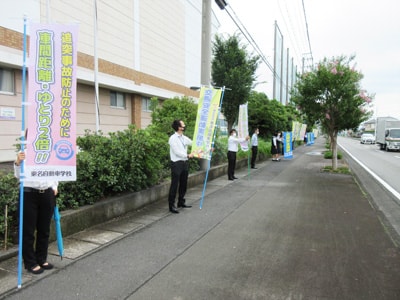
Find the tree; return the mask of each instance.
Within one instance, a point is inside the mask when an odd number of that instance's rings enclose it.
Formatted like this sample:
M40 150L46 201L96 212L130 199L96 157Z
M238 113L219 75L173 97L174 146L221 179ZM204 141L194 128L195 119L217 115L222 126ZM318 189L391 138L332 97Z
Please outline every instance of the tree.
M214 58L212 62L212 78L214 86L225 87L229 88L225 92L221 111L226 119L228 124L228 131L232 128L233 124L237 121L239 109L239 105L246 103L248 100L249 94L256 79L255 73L257 69L259 61L259 57L248 54L245 47L240 46L240 42L237 36L234 35L225 40L222 37L216 36L213 45L213 54Z
M157 98L152 98L152 102L151 106L152 114L151 113L152 121L152 126L160 132L162 132L169 136L174 133L174 129L170 126L175 119L182 119L185 123L187 128L185 134L191 138L193 137L195 124L197 115L197 106L191 98L185 97L175 97L164 101L160 106Z
M287 131L291 129L291 123L293 119L291 116L291 109L276 100L269 100L266 94L253 91L250 94L248 104L249 127L253 129L257 127L260 129L260 135L264 137L270 137L274 132L279 131Z
M165 100L160 104L157 98L152 98L151 106L152 114L151 113L152 120L152 124L146 128L148 130L158 137L161 148L165 148L165 145L168 145L169 136L175 132L171 125L174 120L179 119L183 120L186 126L185 135L192 139L194 134L198 106L191 98L185 97L176 97ZM191 159L189 162L190 173L199 170L199 160ZM165 167L169 169L169 159L165 160L167 164Z
M319 63L317 68L307 73L302 74L296 83L292 95L292 100L302 112L306 114L308 120L314 122L319 121L321 125L330 138L332 153L332 169L337 170L337 136L339 131L354 128L367 119L371 114L366 110L373 97L368 95L366 91L361 89L360 82L363 77L361 73L356 71L354 67L350 67L350 63L355 59L354 55L349 58L342 56L330 59L325 58L323 61Z

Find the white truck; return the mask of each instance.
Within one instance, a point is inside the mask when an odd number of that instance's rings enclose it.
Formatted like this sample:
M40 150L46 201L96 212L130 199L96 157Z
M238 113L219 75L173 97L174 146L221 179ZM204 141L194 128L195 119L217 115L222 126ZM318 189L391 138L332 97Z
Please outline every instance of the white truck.
M378 117L376 124L376 142L380 147L380 149L388 151L393 150L400 150L400 121L394 118L388 117Z

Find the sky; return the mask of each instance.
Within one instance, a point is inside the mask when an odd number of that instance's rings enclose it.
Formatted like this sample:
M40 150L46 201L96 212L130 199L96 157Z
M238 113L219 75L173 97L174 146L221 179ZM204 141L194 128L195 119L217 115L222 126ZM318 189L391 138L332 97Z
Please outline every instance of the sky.
M284 49L289 48L289 52L295 63L299 72L308 62L316 64L326 58L355 55L354 62L358 71L365 75L361 82L361 88L375 96L370 109L374 111L373 117L393 116L400 119L400 18L398 14L400 6L397 0L288 0L226 0L229 7L226 11L222 10L213 1L213 10L220 24L219 34L226 35L239 34L243 43L247 42L227 12L241 23L262 51L269 63L273 66L274 34L274 26L275 20L283 36L284 42ZM261 63L257 74L259 83L256 90L264 92L272 99L272 73L265 63ZM248 51L256 53L252 47L248 46ZM313 60L309 59L312 53Z

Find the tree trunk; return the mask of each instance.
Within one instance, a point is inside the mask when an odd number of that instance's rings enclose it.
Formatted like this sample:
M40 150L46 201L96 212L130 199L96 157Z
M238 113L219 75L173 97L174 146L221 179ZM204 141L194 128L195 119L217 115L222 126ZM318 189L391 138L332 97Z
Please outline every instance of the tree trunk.
M232 123L227 122L227 128L228 136L229 138L229 134L232 128Z
M337 168L337 134L333 133L335 134L331 135L331 139L332 155L332 170L336 170Z

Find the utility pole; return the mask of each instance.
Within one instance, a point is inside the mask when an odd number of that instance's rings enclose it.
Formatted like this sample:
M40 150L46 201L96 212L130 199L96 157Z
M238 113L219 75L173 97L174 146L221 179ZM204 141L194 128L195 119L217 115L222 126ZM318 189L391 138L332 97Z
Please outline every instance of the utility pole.
M211 37L211 19L212 13L211 4L211 0L202 0L202 22L201 57L201 85L206 86L210 86L211 84ZM227 4L224 0L215 0L216 4L223 10ZM200 167L202 170L206 170L208 166L208 161L203 159L200 162Z
M202 9L202 30L201 53L201 85L209 86L211 81L211 0L203 0Z

